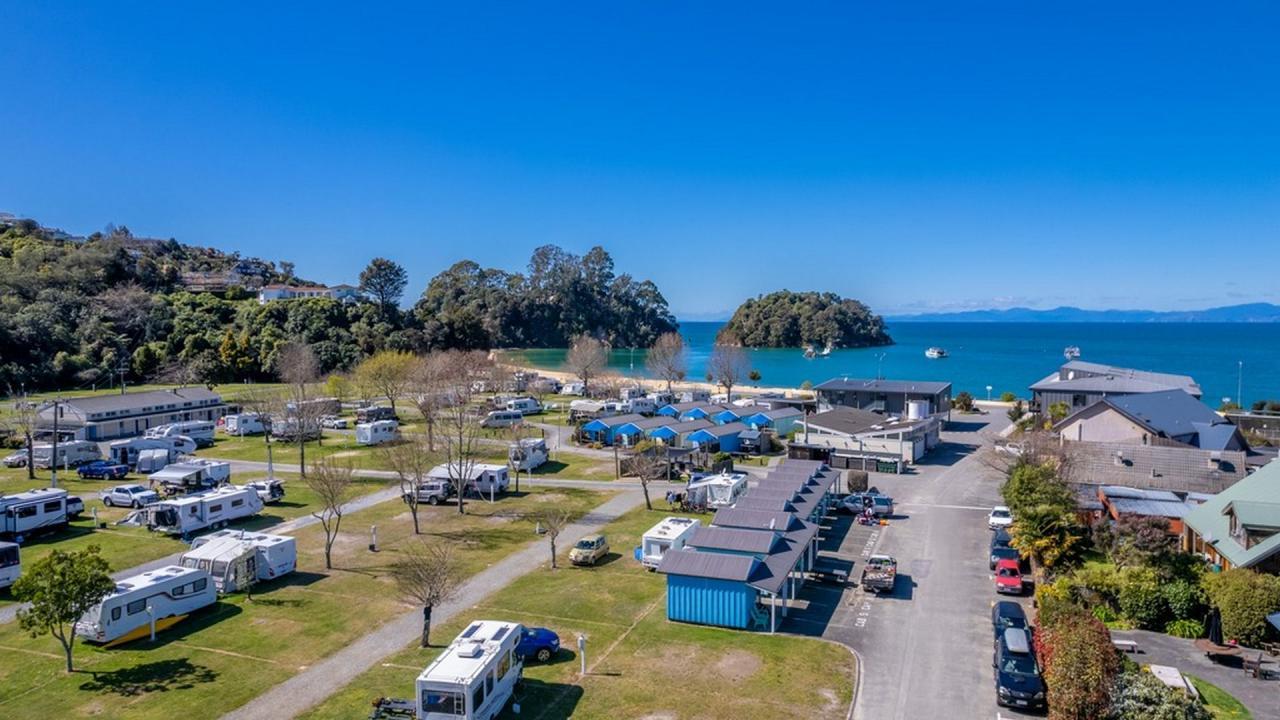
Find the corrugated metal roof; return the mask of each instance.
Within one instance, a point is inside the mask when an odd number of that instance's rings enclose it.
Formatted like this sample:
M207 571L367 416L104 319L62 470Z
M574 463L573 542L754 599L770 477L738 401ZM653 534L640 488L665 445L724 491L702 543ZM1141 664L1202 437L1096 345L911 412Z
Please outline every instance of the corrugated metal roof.
M1182 518L1191 510L1191 506L1180 500L1167 501L1123 498L1109 498L1109 502L1117 513L1178 519Z
M678 550L665 553L657 571L661 573L742 582L750 581L754 575L759 575L760 562L753 556L686 550Z
M134 410L149 406L162 405L183 401L222 400L220 395L204 388L189 387L170 390L160 390L107 395L69 398L62 402L66 405L86 413L96 413L108 411Z
M766 529L750 529L711 526L698 528L686 544L702 550L720 550L761 554L773 553L781 541L780 535Z
M1228 506L1235 503L1277 505L1280 497L1280 462L1273 461L1190 511L1184 518L1185 523L1208 542L1234 565L1240 567L1250 567L1264 560L1280 550L1280 532L1247 548L1231 536L1229 518L1225 512Z
M803 522L793 514L789 512L779 512L732 507L718 510L713 517L712 525L723 527L730 527L764 529L771 528L788 532L800 529L804 526Z
M722 425L713 425L697 431L692 435L708 435L717 438L722 438L738 434L749 429L746 425L740 422L732 422Z
M936 381L913 381L873 379L836 378L824 382L816 386L814 390L843 391L860 391L894 393L938 394L951 389L951 383Z

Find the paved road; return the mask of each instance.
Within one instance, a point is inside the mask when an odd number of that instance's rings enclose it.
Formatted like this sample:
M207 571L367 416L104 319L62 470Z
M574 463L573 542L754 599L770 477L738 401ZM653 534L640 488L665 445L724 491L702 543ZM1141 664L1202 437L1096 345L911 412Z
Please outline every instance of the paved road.
M224 716L224 720L277 720L294 717L322 702L356 677L387 657L402 650L421 633L421 611L416 609L405 613L256 698L240 708ZM454 600L433 610L433 624L443 624L518 577L539 567L547 561L548 549L545 541L536 541L513 553L474 576L463 585ZM642 502L641 493L628 491L600 505L562 533L561 547L569 547L584 536L594 532ZM407 693L412 687L412 674L406 673L404 686Z
M1280 718L1280 681L1254 679L1244 673L1237 661L1227 664L1212 661L1195 648L1192 640L1182 639L1159 633L1137 630L1126 632L1113 632L1113 638L1133 640L1138 643L1139 651L1128 657L1141 664L1158 664L1176 667L1182 672L1206 680L1228 692L1247 707L1254 718ZM1264 656L1269 662L1265 667L1275 671L1277 658Z

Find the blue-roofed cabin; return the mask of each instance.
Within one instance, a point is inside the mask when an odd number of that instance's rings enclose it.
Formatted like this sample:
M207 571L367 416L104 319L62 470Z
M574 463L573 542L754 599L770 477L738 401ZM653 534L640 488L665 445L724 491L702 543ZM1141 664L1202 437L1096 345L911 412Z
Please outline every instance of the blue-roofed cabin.
M682 420L686 419L685 414L690 411L705 406L706 402L681 402L663 406L657 410L657 414L669 417L677 418Z
M627 422L615 428L613 432L613 441L624 447L633 446L639 442L650 437L653 431L674 424L673 418L659 416L638 421Z
M749 415L741 420L753 429L758 430L770 429L780 436L788 436L799 427L803 418L803 412L794 408L781 408L774 410L768 410Z
M729 408L724 409L710 414L710 419L718 425L722 425L739 421L741 418L741 413L735 409Z
M614 443L618 430L628 425L640 422L647 419L637 414L629 414L595 419L582 426L581 433L590 441L610 445Z
M699 430L712 427L712 422L705 420L697 420L664 425L648 432L648 436L652 439L673 447L687 447L689 442L689 435Z
M691 433L688 437L689 443L696 443L699 448L712 452L723 452L734 453L741 452L740 434L749 428L739 421L727 424L703 429Z

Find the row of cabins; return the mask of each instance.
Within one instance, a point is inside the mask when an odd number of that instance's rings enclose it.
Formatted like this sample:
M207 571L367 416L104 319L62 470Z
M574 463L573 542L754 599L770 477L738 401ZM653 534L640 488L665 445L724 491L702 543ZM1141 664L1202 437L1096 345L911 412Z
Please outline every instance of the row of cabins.
M791 407L769 410L697 403L666 405L652 417L630 414L595 419L583 425L581 433L589 441L609 445L632 446L646 439L674 447L703 449L712 452L758 452L761 448L762 432L769 431L779 436L785 436L795 431L804 418L803 411Z
M819 462L788 459L729 508L718 509L709 526L698 528L682 549L666 552L657 568L667 579L667 614L668 620L748 630L775 632L795 601L807 573L817 560L820 524L833 501L832 490L839 473Z

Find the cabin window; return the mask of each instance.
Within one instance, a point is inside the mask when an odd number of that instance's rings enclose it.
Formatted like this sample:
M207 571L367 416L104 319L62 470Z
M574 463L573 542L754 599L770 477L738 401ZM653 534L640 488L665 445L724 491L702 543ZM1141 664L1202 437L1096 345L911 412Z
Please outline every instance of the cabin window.
M53 501L44 503L43 512L46 513L58 513L62 511L62 506L60 501Z
M465 715L465 702L463 694L452 692L429 691L423 693L422 698L421 708L424 713L440 713L454 715Z
M472 695L472 710L474 711L482 706L486 696L484 685L482 684L477 686Z
M194 517L198 515L198 507L194 505L189 508L189 514Z
M222 511L222 504L217 504L215 505L210 505L209 510L210 514L218 513Z
M147 603L146 599L141 599L128 603L126 606L126 612L130 615L134 615L144 611Z
M34 517L37 513L37 505L28 505L17 508L16 514L18 518L27 518Z
M486 694L492 694L493 689L495 680L494 677L494 673L491 673L486 676L485 681L485 690Z
M110 621L116 621L120 620L121 616L121 608L117 606L112 608L110 614Z
M208 578L202 578L193 582L192 586L193 592L200 592L206 589L208 582Z
M511 653L509 652L503 654L500 658L496 670L497 677L502 678L506 676L511 666Z
M179 597L185 594L188 586L184 585L173 587L172 594L175 597Z
M239 507L243 505L243 500L237 499L238 500L233 500L231 503L231 507Z

